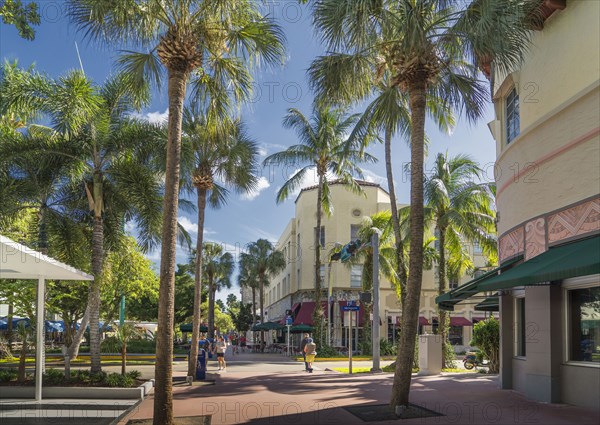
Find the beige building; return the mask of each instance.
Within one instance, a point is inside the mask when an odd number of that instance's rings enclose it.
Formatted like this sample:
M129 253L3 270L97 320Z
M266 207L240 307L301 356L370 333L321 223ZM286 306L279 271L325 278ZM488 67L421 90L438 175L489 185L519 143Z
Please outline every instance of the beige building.
M332 346L347 346L349 314L341 312L341 306L352 300L359 300L361 289L362 266L335 262L328 264L329 251L337 244L345 244L354 239L364 217L390 209L389 194L376 183L360 182L366 196L354 195L340 184L334 183L331 187L334 211L331 217L323 216L321 237L322 251L322 269L321 273L324 289L322 300L327 303L329 287L331 295L331 303L323 305L327 318L331 310L330 338ZM310 187L302 190L296 200L296 212L279 238L276 246L283 251L288 261L286 269L272 280L265 294L265 321L283 321L287 310L292 309L295 317L294 324L312 324L311 316L314 309L314 237L316 229L316 209L317 187ZM380 336L395 340L401 310L398 299L391 283L382 276L380 283ZM473 310L473 305L463 305L452 314L450 337L457 351L461 351L469 344L472 334L472 322L481 319L485 314ZM421 333L431 332L437 318L437 308L435 301L437 283L433 270L424 271L419 328ZM475 266L484 266L486 261L480 250L474 249ZM358 323L360 329L367 320L362 305ZM362 330L358 329L354 337L362 335ZM461 281L469 281L471 277L466 276Z
M496 172L500 269L485 279L446 295L442 302L460 301L475 293L498 291L501 322L501 388L518 390L530 398L546 402L561 402L600 409L600 217L600 1L553 0L543 2L540 9L546 21L533 34L533 46L523 64L509 75L495 76L493 98L497 120L488 124L497 143Z

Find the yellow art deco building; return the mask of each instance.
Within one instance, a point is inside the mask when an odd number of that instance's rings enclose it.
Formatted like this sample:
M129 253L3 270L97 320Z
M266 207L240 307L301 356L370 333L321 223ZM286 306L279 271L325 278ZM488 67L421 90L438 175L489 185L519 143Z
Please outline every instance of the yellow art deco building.
M336 244L345 244L357 238L357 232L365 216L390 209L389 194L376 183L360 182L366 196L353 194L341 184L333 183L331 187L334 211L331 217L323 216L321 237L322 253L323 309L327 318L331 315L331 345L341 347L347 346L350 317L340 310L350 300L360 300L362 266L334 262L329 266L328 253ZM303 189L297 197L295 205L295 216L291 219L277 242L277 247L283 251L288 261L286 269L272 280L265 293L265 321L281 322L284 318L286 310L293 309L295 325L304 324L312 325L312 313L314 309L314 240L316 228L316 210L317 190L316 186ZM401 309L397 296L390 282L382 276L380 280L380 336L393 342L397 338ZM451 327L450 338L457 351L463 351L470 342L472 334L472 324L485 316L484 312L473 310L473 304L459 306L451 315ZM434 300L437 294L437 284L434 268L424 272L419 323L419 333L431 333L437 322L437 307ZM362 327L372 317L366 317L362 304L354 332L353 339L362 338ZM484 266L486 261L479 248L470 247L476 266ZM470 280L471 276L466 276L459 282L453 282L454 286ZM331 302L327 303L329 290L331 294Z

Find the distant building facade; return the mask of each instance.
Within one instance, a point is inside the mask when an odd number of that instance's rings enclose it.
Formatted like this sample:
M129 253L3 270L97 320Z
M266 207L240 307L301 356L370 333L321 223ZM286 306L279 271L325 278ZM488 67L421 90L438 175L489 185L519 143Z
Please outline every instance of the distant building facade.
M328 324L330 330L331 346L347 346L350 320L349 313L341 311L341 307L351 300L359 300L362 289L362 265L343 264L339 262L328 263L329 251L337 244L345 244L357 238L357 234L364 217L390 209L390 199L388 193L375 183L360 182L366 196L356 195L349 191L341 184L333 183L331 188L334 211L330 218L323 214L321 238L321 273L323 288L323 309L327 321L330 315L332 319ZM295 216L291 219L277 242L277 248L283 251L288 261L285 270L273 278L265 291L265 321L283 321L286 310L292 309L294 313L294 324L312 324L312 313L314 309L314 246L316 230L316 211L317 187L310 187L302 190L296 199ZM380 336L395 342L399 328L401 309L395 289L385 277L380 278ZM472 335L472 322L483 319L484 313L475 311L472 305L461 305L451 316L450 338L457 351L462 351L470 342ZM434 269L424 272L422 290L419 329L420 333L431 333L437 322L437 307L434 300L437 295L437 278ZM367 318L362 305L357 321L353 322L353 327L357 326L353 339L362 338L362 328ZM481 267L487 262L480 250L475 247L474 258L475 265ZM460 282L471 280L466 275ZM328 293L331 293L331 300L328 304Z

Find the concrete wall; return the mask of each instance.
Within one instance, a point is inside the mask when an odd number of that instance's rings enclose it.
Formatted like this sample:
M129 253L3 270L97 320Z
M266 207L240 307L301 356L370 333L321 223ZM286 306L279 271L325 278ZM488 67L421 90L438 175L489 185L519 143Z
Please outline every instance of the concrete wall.
M561 392L561 398L564 403L600 410L600 399L599 395L600 377L600 368L596 367L591 367L563 364L560 369L562 383Z

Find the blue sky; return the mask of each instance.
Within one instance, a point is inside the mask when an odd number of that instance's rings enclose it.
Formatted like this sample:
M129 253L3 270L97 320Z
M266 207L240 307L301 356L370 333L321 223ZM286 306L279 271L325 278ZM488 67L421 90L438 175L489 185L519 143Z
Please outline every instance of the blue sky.
M261 155L271 154L296 142L294 132L282 128L281 121L289 107L297 108L308 115L311 109L312 94L308 89L306 71L312 60L324 51L317 37L313 35L308 9L291 0L269 1L269 12L284 29L287 39L287 61L277 69L258 69L255 76L253 101L242 109L242 116L252 137L260 143ZM0 24L0 56L4 60L17 60L24 67L34 64L38 70L56 77L79 66L75 43L77 42L86 74L100 84L111 72L118 52L97 46L86 41L64 17L60 2L39 2L43 21L37 29L36 39L31 42L21 39L13 27ZM277 206L275 202L275 194L287 175L284 169L277 169L272 173L263 172L258 191L248 196L232 195L224 209L207 211L205 239L225 243L234 255L246 244L259 238L277 239L294 213L294 198ZM494 118L491 103L485 117L474 125L459 121L451 136L441 134L431 125L427 125L427 133L432 142L429 148L429 164L438 152L448 151L452 155L467 152L487 170L491 179L496 146L486 124ZM401 204L409 201L409 182L401 175L402 165L409 161L410 153L405 141L398 139L393 143L393 156L397 195ZM154 93L151 105L141 113L152 121L166 118L167 103L166 87ZM366 179L380 183L386 188L383 147L375 144L369 152L379 158L379 162L365 168ZM181 212L180 221L195 236L196 217ZM178 259L183 262L188 255L183 249L178 248ZM158 261L159 250L148 255L152 260ZM218 297L224 299L229 292L222 292ZM231 292L238 294L239 290L234 286ZM306 185L315 184L310 178Z

